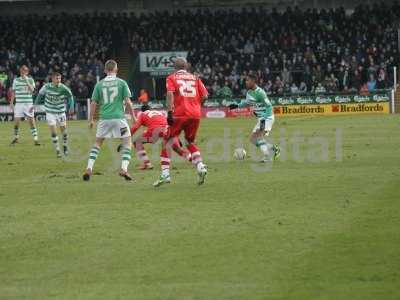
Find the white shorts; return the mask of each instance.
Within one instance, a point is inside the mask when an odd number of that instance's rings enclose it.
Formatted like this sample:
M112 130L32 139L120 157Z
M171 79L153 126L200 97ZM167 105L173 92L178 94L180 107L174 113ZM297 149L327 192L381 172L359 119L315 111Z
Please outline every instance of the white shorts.
M33 104L31 103L16 103L14 107L14 117L17 118L29 117L32 118L34 117L34 113Z
M66 114L64 113L50 113L46 112L46 119L49 126L61 126L65 127L66 125L66 119L67 121Z
M128 123L125 119L111 119L109 120L99 120L97 127L96 137L99 138L124 138L129 137L131 136L130 129Z
M265 134L267 137L272 129L272 128L274 121L274 116L272 116L265 119L259 118L256 125L255 126L253 130L253 133L260 131L261 123L262 120L265 120L265 124L264 129Z

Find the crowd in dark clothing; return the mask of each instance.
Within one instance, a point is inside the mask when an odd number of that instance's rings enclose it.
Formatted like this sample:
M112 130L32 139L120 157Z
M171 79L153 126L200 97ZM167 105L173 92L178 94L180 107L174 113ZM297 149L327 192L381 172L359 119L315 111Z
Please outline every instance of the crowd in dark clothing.
M0 91L4 95L6 91L5 87L11 85L12 79L19 73L18 68L25 63L30 69L30 74L39 83L49 80L49 74L56 72L61 73L66 83L77 97L87 97L93 88L98 74L103 74L103 61L112 54L112 34L115 29L112 25L113 17L86 15L72 15L62 14L48 17L33 16L5 17L0 17L0 31L2 35L0 42L0 72L6 80L1 83L2 87Z
M219 90L228 88L236 95L243 95L245 76L250 72L257 73L262 87L270 94L297 93L353 92L362 90L370 91L392 87L393 67L399 64L396 22L400 17L400 7L397 3L390 6L380 5L358 7L348 16L343 8L324 10L290 8L282 12L260 8L252 8L237 10L219 10L203 9L195 11L156 12L138 15L122 13L117 15L107 14L76 15L62 14L47 17L39 16L0 17L0 98L6 94L7 88L22 64L26 64L36 80L47 81L53 71L60 72L76 97L85 98L89 96L98 76L103 76L103 62L113 56L120 45L114 40L129 42L133 54L143 51L157 51L186 50L193 69L203 80L212 94L217 94Z
M343 8L319 11L310 9L303 11L298 8L289 8L283 12L252 8L239 11L229 10L205 10L194 12L157 13L141 17L131 35L131 47L135 52L177 49L189 51L189 59L194 69L203 79L210 90L214 93L224 87L229 87L236 96L243 93L246 74L251 71L257 73L260 79L260 84L270 94L315 92L316 93L383 89L392 86L393 67L399 63L397 39L397 31L394 24L400 18L400 7L396 4L390 7L382 4L371 7L365 6L357 7L351 15L347 15Z

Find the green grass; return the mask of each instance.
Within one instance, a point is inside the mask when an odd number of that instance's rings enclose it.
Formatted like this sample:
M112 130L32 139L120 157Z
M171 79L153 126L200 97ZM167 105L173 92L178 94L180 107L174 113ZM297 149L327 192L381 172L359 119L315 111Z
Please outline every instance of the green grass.
M246 141L255 120L247 119L203 120L199 141L210 170L205 186L197 187L194 169L180 160L174 164L172 184L156 190L150 185L158 176L158 170L137 173L132 162L131 172L136 178L136 183L127 183L117 176L119 158L113 151L115 143L104 146L94 170L103 175L94 176L88 184L80 180L93 139L84 122L70 122L72 154L68 161L56 160L45 123L41 123L39 132L44 144L41 148L33 147L26 122L21 129L22 141L15 147L9 147L13 125L0 123L0 299L158 299L162 300L229 299L335 299L400 299L400 271L400 204L399 200L400 154L399 117L387 115L278 119L272 137L284 147L282 161L275 163L270 171L262 173ZM223 145L210 147L210 140L225 135L231 135L231 146L226 150L230 157L237 139L243 138L251 156L244 162L216 159L223 151ZM296 157L293 138L296 134L304 137L305 142L299 146L300 152ZM328 157L321 155L320 137L328 144ZM337 128L341 137L336 143L335 135ZM336 144L340 151L335 155Z

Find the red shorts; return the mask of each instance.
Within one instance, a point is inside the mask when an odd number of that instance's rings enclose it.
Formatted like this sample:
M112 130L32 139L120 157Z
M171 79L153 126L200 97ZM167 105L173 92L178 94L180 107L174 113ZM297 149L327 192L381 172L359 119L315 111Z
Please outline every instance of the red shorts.
M186 118L174 118L174 122L172 126L170 126L170 130L169 135L171 137L179 137L180 133L184 130L184 136L187 142L191 143L195 141L195 140L200 123L200 119Z
M162 138L167 137L168 133L168 127L166 126L164 127L160 127L150 128L142 133L141 137L143 141L149 143L153 143L157 142L159 138Z

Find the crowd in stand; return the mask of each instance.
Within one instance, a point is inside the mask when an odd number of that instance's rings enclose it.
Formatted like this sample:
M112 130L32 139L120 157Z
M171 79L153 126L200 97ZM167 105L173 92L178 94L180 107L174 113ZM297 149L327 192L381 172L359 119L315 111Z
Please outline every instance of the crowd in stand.
M111 14L73 15L64 14L45 17L34 16L0 17L0 97L6 95L7 89L21 64L27 64L34 78L46 81L50 72L59 71L76 96L84 98L89 95L98 76L102 76L103 62L113 54L120 40L125 40L129 34L132 52L153 51L187 50L193 70L201 77L213 95L217 95L222 91L228 91L236 95L244 94L244 80L248 72L256 72L260 79L260 84L269 94L371 91L391 87L393 80L393 67L399 64L396 23L400 16L400 7L397 3L391 6L380 5L358 7L350 16L341 8L333 10L301 10L297 8L289 8L283 12L253 8L238 10L208 10L147 13L138 16L122 14L116 16Z
M103 73L103 61L112 54L112 34L117 28L112 26L113 17L86 15L72 15L62 14L49 17L30 16L10 17L0 17L0 31L2 35L0 41L0 97L7 95L7 90L21 65L25 64L30 68L30 72L40 86L42 82L48 80L48 75L55 71L60 72L63 76L66 83L77 97L87 97L96 82L96 76Z
M397 39L397 31L394 24L400 18L400 6L396 4L390 7L381 4L370 7L359 7L350 15L346 15L345 9L325 10L301 10L297 8L289 8L284 12L255 9L214 11L208 10L193 12L160 13L141 17L140 24L132 33L131 46L134 51L148 51L176 49L189 50L189 57L194 69L203 79L208 87L214 94L228 87L235 95L243 94L245 77L248 72L256 72L259 76L261 85L270 94L295 93L307 93L370 91L387 88L392 85L393 67L399 63Z

